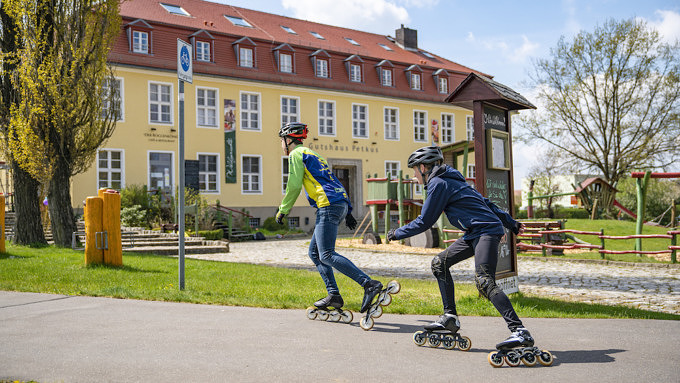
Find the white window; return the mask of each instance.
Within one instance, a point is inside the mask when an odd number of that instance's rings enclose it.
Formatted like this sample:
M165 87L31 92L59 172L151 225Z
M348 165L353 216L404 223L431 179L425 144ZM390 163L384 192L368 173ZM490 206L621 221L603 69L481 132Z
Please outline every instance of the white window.
M421 78L420 73L411 73L410 77L411 79L411 89L416 90L421 90Z
M455 134L454 115L452 114L441 114L441 135L442 143L453 143L455 138Z
M292 73L293 71L292 59L292 55L283 53L279 53L279 69L281 72L288 73Z
M319 135L335 135L335 130L334 128L335 124L334 103L326 101L319 101Z
M474 139L474 120L473 116L467 116L466 119L466 131L467 141L473 141Z
M398 114L398 109L394 108L384 108L384 129L385 139L390 140L399 140Z
M246 130L260 130L260 104L259 100L260 98L259 94L241 92L241 129Z
M400 162L396 161L385 161L385 177L389 179L397 179L399 174L400 166Z
M438 87L439 93L449 94L448 93L448 79L443 77L438 77Z
M197 117L197 125L203 127L211 127L216 128L218 127L217 112L217 90L208 88L200 88L196 87L197 97L196 96L197 103L196 109Z
M249 27L252 28L252 25L250 24L245 20L240 17L225 15L224 15L231 23L237 26Z
M287 156L283 156L282 159L282 194L285 195L285 193L289 176L289 157Z
M109 150L103 149L98 152L97 170L98 188L111 188L117 190L121 190L124 186L124 175L123 171L124 167L124 158L122 150Z
M196 41L196 55L195 59L198 61L210 62L211 60L211 55L210 48L211 44L209 42L201 41Z
M474 164L468 164L467 167L467 178L475 178L476 176L476 169Z
M138 53L142 53L149 54L148 36L148 32L137 31L133 31L133 52Z
M392 77L392 70L388 69L382 68L380 72L381 72L381 82L382 86L393 86Z
M310 31L310 35L311 33L315 38L323 40L325 40L325 38L323 36L316 32L312 31Z
M329 60L323 59L318 59L318 58L314 61L316 61L316 76L319 77L325 78L329 78L328 61Z
M123 79L116 78L111 81L108 79L104 80L102 87L103 100L102 111L102 117L103 119L111 109L115 114L114 119L118 121L124 121L123 84Z
M353 128L352 133L354 138L368 138L368 106L359 104L352 104L352 122Z
M152 123L172 124L172 86L167 84L155 83L149 82L149 121Z
M421 111L414 111L413 116L414 138L415 142L427 142L427 120L426 113Z
M239 50L239 65L242 67L254 68L254 59L253 50L252 48L240 47Z
M299 122L299 99L291 97L281 97L281 126L289 122Z
M384 49L388 51L393 51L393 49L392 49L388 46L384 44L380 43L377 44L382 47Z
M199 188L200 192L204 192L213 193L218 192L218 170L217 166L218 162L218 155L214 154L198 154L199 168Z
M189 13L180 6L168 4L160 3L160 5L166 9L169 13L177 15L186 16L191 16Z
M291 34L297 34L292 28L285 26L281 26L281 28L285 30L287 32Z
M247 194L262 194L261 172L261 168L260 164L261 160L261 156L251 155L242 155L242 193Z
M350 64L350 81L355 82L361 82L362 78L361 73L361 66L357 64Z
M351 38L345 37L345 40L351 43L352 45L359 46L360 44Z
M258 228L260 225L260 218L251 218L253 217L249 218L249 224L251 228Z
M288 221L288 227L293 229L301 227L300 226L300 221L299 217L288 217L287 223Z

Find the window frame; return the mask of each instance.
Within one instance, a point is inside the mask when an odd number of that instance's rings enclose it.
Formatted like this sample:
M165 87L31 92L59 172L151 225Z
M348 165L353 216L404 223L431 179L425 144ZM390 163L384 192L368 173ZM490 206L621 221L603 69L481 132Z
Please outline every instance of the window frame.
M131 33L132 37L131 39L132 51L133 53L146 54L150 54L150 46L151 48L150 37L151 33L149 31L145 31L138 29L133 28ZM136 41L136 34L140 34L141 38L142 34L146 36L146 43L147 44L143 45L140 40L140 49L138 50Z
M281 176L282 188L282 195L285 195L286 190L290 172L289 171L289 156L284 155L280 158L282 159L281 166L281 170L282 178Z
M389 180L391 180L398 179L399 173L401 169L401 165L400 161L395 161L385 160L384 163L385 177ZM396 165L396 169L388 169L388 164L390 167Z
M350 63L349 66L350 70L350 74L349 78L350 82L362 83L362 77L363 79L362 72L362 65L357 63ZM358 73L358 77L357 79L357 75Z
M466 115L466 137L467 141L474 141L474 116L472 115Z
M381 70L381 77L380 81L382 86L389 87L394 87L394 80L393 71L392 69L380 68ZM386 77L389 77L389 84L386 84ZM388 74L388 76L385 75Z
M119 84L118 89L118 96L119 100L113 100L119 102L119 114L116 118L115 122L125 122L124 103L124 77L114 77L113 79ZM111 107L108 105L108 101L104 100L103 102L102 109L107 109ZM102 86L102 89L110 87L108 85L107 79L106 78Z
M125 187L125 149L117 148L102 148L97 151L96 162L96 180L97 190L103 187L115 189L120 191L121 189ZM112 181L111 174L114 173L113 168L109 167L103 168L100 165L100 152L108 152L107 163L110 167L111 162L111 158L110 153L115 152L120 152L120 167L116 173L120 173L120 183L121 185L119 190L112 186ZM101 186L100 172L107 172L108 181L106 186Z
M195 42L194 56L194 60L200 62L212 62L212 42L204 40L200 40L196 39ZM207 46L207 60L205 57L205 49ZM199 49L202 45L203 49Z
M399 108L395 107L383 106L383 118L384 136L384 140L395 141L399 141L400 134L399 123ZM388 128L387 123L394 124L394 129L395 137L388 137ZM394 111L394 122L385 120L387 119L387 110Z
M336 121L337 117L336 106L336 101L332 100L319 99L317 103L317 110L318 132L319 136L336 137L337 135L337 128ZM326 106L331 105L332 116L329 117L324 115L323 117L321 114L321 106L322 102ZM326 124L321 123L322 117L326 122L331 121L332 125L332 132L322 131L322 127L327 128ZM324 112L328 112L325 109Z
M209 87L195 86L195 93L196 106L195 104L196 112L196 124L197 128L215 129L219 129L220 124L219 103L219 88L213 88ZM215 91L215 103L214 107L204 106L199 106L199 90L208 91ZM200 124L199 120L200 112L201 108L208 109L214 109L215 115L215 125ZM205 95L203 99L206 99Z
M352 112L351 110L352 116L352 138L359 139L368 139L370 134L369 127L369 108L368 104L351 103ZM355 107L361 107L365 108L364 113L365 117L363 119L359 119L355 117L356 114ZM357 129L356 127L357 123L363 123L364 125L365 135L356 135Z
M174 125L174 85L175 84L149 80L147 83L147 87L148 91L147 95L148 109L147 107L148 117L148 124L170 126ZM158 121L153 121L151 118L151 107L152 103L151 96L151 84L159 86L168 86L170 90L169 102L165 102L157 101L158 105L160 106L168 104L170 108L169 116L170 114L170 122ZM159 107L158 113L160 118L162 108Z
M409 80L411 90L423 90L422 85L422 78L421 73L414 72L410 72L410 82Z
M220 179L220 154L212 152L196 152L196 158L199 163L199 193L204 194L220 194L220 188L221 184ZM205 171L201 171L200 156L215 157L215 172ZM200 189L200 184L202 180L202 175L210 175L215 174L215 190L204 190Z
M293 56L293 54L285 53L281 52L280 54L279 52L279 71L283 73L294 73ZM284 68L288 69L288 65L284 66L284 62L283 57L288 57L290 60L289 65L289 69L291 70L284 70Z
M301 121L300 114L300 97L294 96L280 95L280 101L279 106L280 106L281 126L288 122L297 122ZM287 104L288 111L284 113L284 100L296 100L296 111L294 114L290 112L290 103ZM294 121L291 120L290 117L295 117ZM288 117L285 119L284 121L284 117Z
M455 142L455 115L452 113L442 113L441 116L441 135L440 133L442 144L449 144ZM450 139L446 140L445 137L448 135L444 133L449 132ZM449 120L450 125L444 121Z
M419 143L428 142L428 115L427 111L423 110L413 110L413 128L414 136L413 134L414 141ZM418 119L423 125L417 124L417 114L420 115ZM422 137L420 140L417 133L421 133Z
M262 195L264 189L262 173L262 155L256 154L241 154L241 159L240 163L241 171L241 195ZM244 188L244 178L247 175L253 175L257 174L259 181L259 189L254 191L246 191ZM258 158L258 173L246 173L244 170L244 160L247 158ZM252 183L249 181L249 186Z
M244 68L255 68L255 53L253 47L243 46L239 46L239 59L238 63L239 67ZM245 55L244 53L250 53Z
M239 115L239 129L243 131L262 131L262 96L260 92L239 91L239 106L240 110ZM246 109L243 105L243 95L253 96L257 96L257 103L258 107L256 111L250 108ZM251 119L253 112L257 114L257 128L244 127L243 120L243 113L248 113L249 117L248 121L250 122L254 121ZM248 103L250 107L251 101L249 96Z
M330 64L329 59L325 58L316 58L315 61L315 76L319 78L324 78L329 79L330 77L330 68L329 70Z
M437 87L440 94L447 94L449 93L448 88L448 78L443 76L439 76L438 78ZM444 87L441 86L444 85Z

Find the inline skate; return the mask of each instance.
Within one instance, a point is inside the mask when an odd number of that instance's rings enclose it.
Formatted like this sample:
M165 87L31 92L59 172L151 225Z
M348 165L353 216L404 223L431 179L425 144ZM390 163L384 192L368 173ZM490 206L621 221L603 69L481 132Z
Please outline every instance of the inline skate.
M508 366L515 367L522 363L529 367L532 367L539 363L544 366L549 366L553 364L554 359L551 353L546 350L541 350L534 346L534 340L525 328L521 327L513 331L510 337L496 345L497 351L489 352L488 359L489 363L494 367L501 367L505 361Z
M353 316L352 312L348 310L342 310L341 307L345 304L341 296L329 294L328 296L315 302L313 307L309 307L306 312L308 319L312 320L317 319L324 321L351 323Z
M374 318L379 318L383 312L383 306L388 306L392 301L392 295L398 293L401 287L398 281L393 280L388 283L386 288L379 290L381 291L377 294L378 298L372 303L370 303L365 311L366 315L360 320L360 327L366 331L370 330L374 325Z
M426 344L430 347L435 348L441 344L445 349L449 350L453 349L457 346L461 351L468 351L471 347L471 342L469 338L465 336L461 336L458 332L460 328L460 323L457 316L452 314L444 314L436 321L430 324L424 326L425 331L418 331L414 333L413 338L415 345L422 346Z

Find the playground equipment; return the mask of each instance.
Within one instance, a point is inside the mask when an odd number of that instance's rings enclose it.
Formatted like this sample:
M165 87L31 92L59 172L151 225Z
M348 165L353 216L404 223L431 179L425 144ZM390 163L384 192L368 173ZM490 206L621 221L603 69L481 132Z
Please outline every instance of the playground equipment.
M84 208L85 230L86 235L85 250L85 264L106 264L116 266L122 266L122 246L120 216L120 195L117 191L110 189L99 189L97 197L87 197Z
M576 189L572 192L558 193L546 195L534 196L533 193L534 180L531 181L527 199L528 199L527 218L534 218L533 200L553 198L564 196L577 196L580 200L583 208L590 212L591 219L595 219L598 215L598 211L607 209L612 206L622 207L615 198L617 189L599 177L593 177L585 180L577 186L571 185Z
M650 177L651 178L680 178L680 173L652 173L651 171L644 172L632 172L630 177L636 178L637 200L636 234L637 236L641 235L643 226L646 207L646 195ZM642 251L641 238L636 238L635 251ZM675 205L676 204L672 204L674 209Z

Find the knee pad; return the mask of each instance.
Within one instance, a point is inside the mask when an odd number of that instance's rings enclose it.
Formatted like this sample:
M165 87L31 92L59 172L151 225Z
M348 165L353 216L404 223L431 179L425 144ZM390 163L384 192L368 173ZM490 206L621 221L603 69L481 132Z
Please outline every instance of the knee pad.
M432 260L431 264L432 272L435 277L444 274L446 271L445 263L443 261L439 256L435 256Z
M476 275L475 280L476 286L481 295L490 300L496 295L502 292L502 291L497 285L494 277L493 272L488 265L479 265L476 269Z

